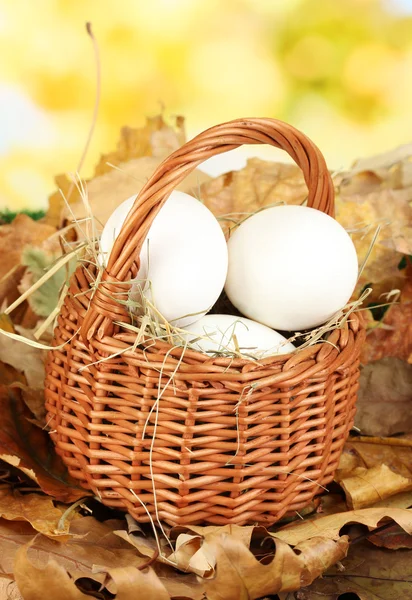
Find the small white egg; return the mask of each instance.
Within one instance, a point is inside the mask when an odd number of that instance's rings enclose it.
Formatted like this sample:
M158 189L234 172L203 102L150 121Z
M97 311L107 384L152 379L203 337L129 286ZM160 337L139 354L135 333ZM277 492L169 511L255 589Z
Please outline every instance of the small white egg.
M210 354L238 352L245 356L251 356L255 358L262 358L268 356L293 352L295 348L293 344L289 342L279 333L261 324L246 318L222 314L209 314L186 328L185 338L195 350Z
M268 208L250 217L235 229L228 242L229 254L228 274L225 289L232 304L244 315L268 326L285 331L298 331L315 327L325 322L346 304L352 295L358 277L358 264L356 250L350 236L335 219L316 209L300 206L287 205Z
M183 192L174 191L156 216L142 247L140 268L130 296L139 303L142 294L151 302L165 319L173 325L183 327L199 319L210 310L222 291L227 274L228 256L227 246L223 232L217 220L209 209L193 197ZM100 242L100 262L106 264L115 240L136 198L132 197L121 204L112 214L105 225Z

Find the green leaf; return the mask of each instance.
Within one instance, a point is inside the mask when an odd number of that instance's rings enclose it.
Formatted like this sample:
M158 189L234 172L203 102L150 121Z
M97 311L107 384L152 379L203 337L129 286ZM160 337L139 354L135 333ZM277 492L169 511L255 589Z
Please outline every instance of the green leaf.
M76 265L76 260L75 258L64 265L46 281L43 284L40 288L35 291L28 297L28 301L33 311L38 315L42 317L48 317L57 306L61 290L68 280ZM28 247L23 251L22 258L22 264L27 267L27 270L31 277L30 285L38 281L52 266L56 260L56 256L48 254L39 248L33 247Z

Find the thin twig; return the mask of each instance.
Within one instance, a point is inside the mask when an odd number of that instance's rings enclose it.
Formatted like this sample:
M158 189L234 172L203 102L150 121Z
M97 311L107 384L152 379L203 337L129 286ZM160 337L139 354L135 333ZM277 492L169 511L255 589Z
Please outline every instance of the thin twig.
M96 71L96 93L92 121L83 151L75 172L80 173L83 164L87 155L97 120L101 94L101 69L100 56L98 44L92 30L91 23L87 21L86 26L86 30L92 41L94 50ZM70 187L67 194L67 202L70 198L75 186L75 182L72 180Z

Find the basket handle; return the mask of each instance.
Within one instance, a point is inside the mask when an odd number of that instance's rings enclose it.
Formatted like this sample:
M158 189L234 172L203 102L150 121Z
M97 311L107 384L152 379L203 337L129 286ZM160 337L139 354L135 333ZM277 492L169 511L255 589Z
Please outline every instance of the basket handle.
M117 300L127 298L130 280L136 275L139 267L139 255L145 239L154 219L172 192L191 171L204 161L213 156L236 148L244 144L268 144L285 150L302 170L308 189L307 205L334 216L334 187L323 156L315 144L297 129L279 120L268 118L250 118L235 120L215 126L206 130L183 145L162 162L140 192L133 205L113 246L107 266L93 296L81 328L81 335L85 341L95 337L101 338L113 331L113 321L129 322L130 318L124 305Z

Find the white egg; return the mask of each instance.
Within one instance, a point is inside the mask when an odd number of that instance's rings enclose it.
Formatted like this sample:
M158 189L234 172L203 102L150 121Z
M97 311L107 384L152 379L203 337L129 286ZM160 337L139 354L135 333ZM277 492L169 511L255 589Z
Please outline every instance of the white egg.
M259 358L276 354L286 354L294 351L294 345L286 340L281 334L261 324L246 318L222 314L209 314L185 329L189 332L184 336L193 348L202 352L210 354L234 352L239 351L244 355Z
M219 296L223 288L227 273L228 257L227 245L220 225L210 210L192 196L178 191L174 191L156 216L143 245L141 256L141 266L130 296L137 301L141 300L142 293L171 324L182 327L200 318L208 312ZM106 223L100 241L101 261L106 264L115 240L134 202L135 196L125 201L115 210Z
M336 220L318 210L301 206L286 205L269 208L253 215L236 228L229 240L229 265L225 290L233 305L244 315L271 327L288 331L299 331L317 326L325 322L348 302L356 285L358 270L356 250L350 236Z

